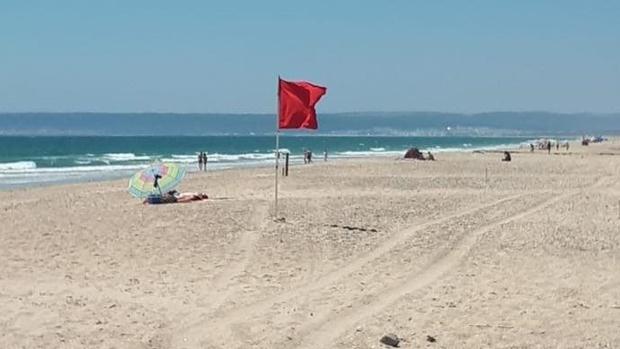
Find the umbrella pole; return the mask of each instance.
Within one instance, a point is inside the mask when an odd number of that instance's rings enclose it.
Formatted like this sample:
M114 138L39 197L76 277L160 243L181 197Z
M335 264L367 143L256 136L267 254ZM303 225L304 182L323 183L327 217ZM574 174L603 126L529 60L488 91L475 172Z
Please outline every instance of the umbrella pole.
M157 175L155 175L154 186L155 187L157 188L160 194L160 196L163 196L161 189L161 186L160 188L158 181L160 177L161 179L161 176Z

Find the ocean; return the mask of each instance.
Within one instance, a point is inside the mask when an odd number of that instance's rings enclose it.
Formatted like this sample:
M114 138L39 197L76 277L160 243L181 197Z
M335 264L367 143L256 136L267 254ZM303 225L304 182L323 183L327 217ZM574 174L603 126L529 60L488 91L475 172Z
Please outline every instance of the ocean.
M197 171L197 153L207 151L209 171L240 167L272 166L274 159L275 136L246 136L222 135L217 136L0 136L0 190L42 185L127 178L133 173L153 162L159 161L180 163L185 165L189 171ZM290 152L291 164L303 163L303 149L312 150L315 161L323 161L323 153L327 152L329 161L347 158L385 156L402 156L408 148L414 147L435 153L449 151L469 151L517 146L526 141L526 137L416 137L295 135L280 136L280 149Z

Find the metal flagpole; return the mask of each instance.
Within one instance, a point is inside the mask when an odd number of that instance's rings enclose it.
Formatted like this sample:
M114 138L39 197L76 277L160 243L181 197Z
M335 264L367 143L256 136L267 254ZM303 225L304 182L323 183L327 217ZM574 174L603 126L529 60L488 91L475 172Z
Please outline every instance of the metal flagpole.
M280 82L280 78L278 75L278 89L277 100L278 100L277 104L276 115L276 139L275 162L275 196L274 217L277 221L278 217L278 181L279 159L279 114Z
M278 219L278 181L279 159L279 130L277 130L276 133L276 154L275 175L275 206L274 213L275 219Z

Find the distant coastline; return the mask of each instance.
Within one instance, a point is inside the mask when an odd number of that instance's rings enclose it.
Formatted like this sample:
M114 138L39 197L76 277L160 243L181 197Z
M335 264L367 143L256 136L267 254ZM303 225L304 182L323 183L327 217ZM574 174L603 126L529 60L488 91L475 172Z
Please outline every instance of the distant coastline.
M587 113L568 114L543 112L495 112L472 114L429 112L357 112L353 113L322 113L319 117L319 129L315 132L294 132L290 135L300 135L316 134L326 136L416 136L521 137L547 135L552 136L568 135L577 136L588 134L620 134L620 112L607 114ZM0 135L45 136L164 136L271 135L274 131L274 114L193 114L171 113L108 113L72 112L68 113L0 113Z

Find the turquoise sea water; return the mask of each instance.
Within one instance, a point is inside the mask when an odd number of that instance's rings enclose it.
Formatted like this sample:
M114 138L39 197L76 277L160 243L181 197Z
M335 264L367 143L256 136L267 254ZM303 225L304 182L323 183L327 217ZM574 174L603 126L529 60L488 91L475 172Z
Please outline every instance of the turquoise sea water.
M112 179L125 177L155 161L166 161L184 163L189 171L197 170L197 153L203 151L208 153L209 169L215 170L243 166L270 166L274 160L275 136L210 136L206 137L178 136L172 137L156 136L109 137L87 136L60 136L54 137L0 136L0 189L57 183ZM321 136L315 135L293 136L280 136L280 148L290 152L292 163L302 163L304 149L312 150L315 160L321 160L326 150L330 161L346 158L378 156L401 156L407 148L414 147L434 152L451 151L469 151L479 149L490 149L518 145L527 140L523 138L455 137L391 137L369 136Z

